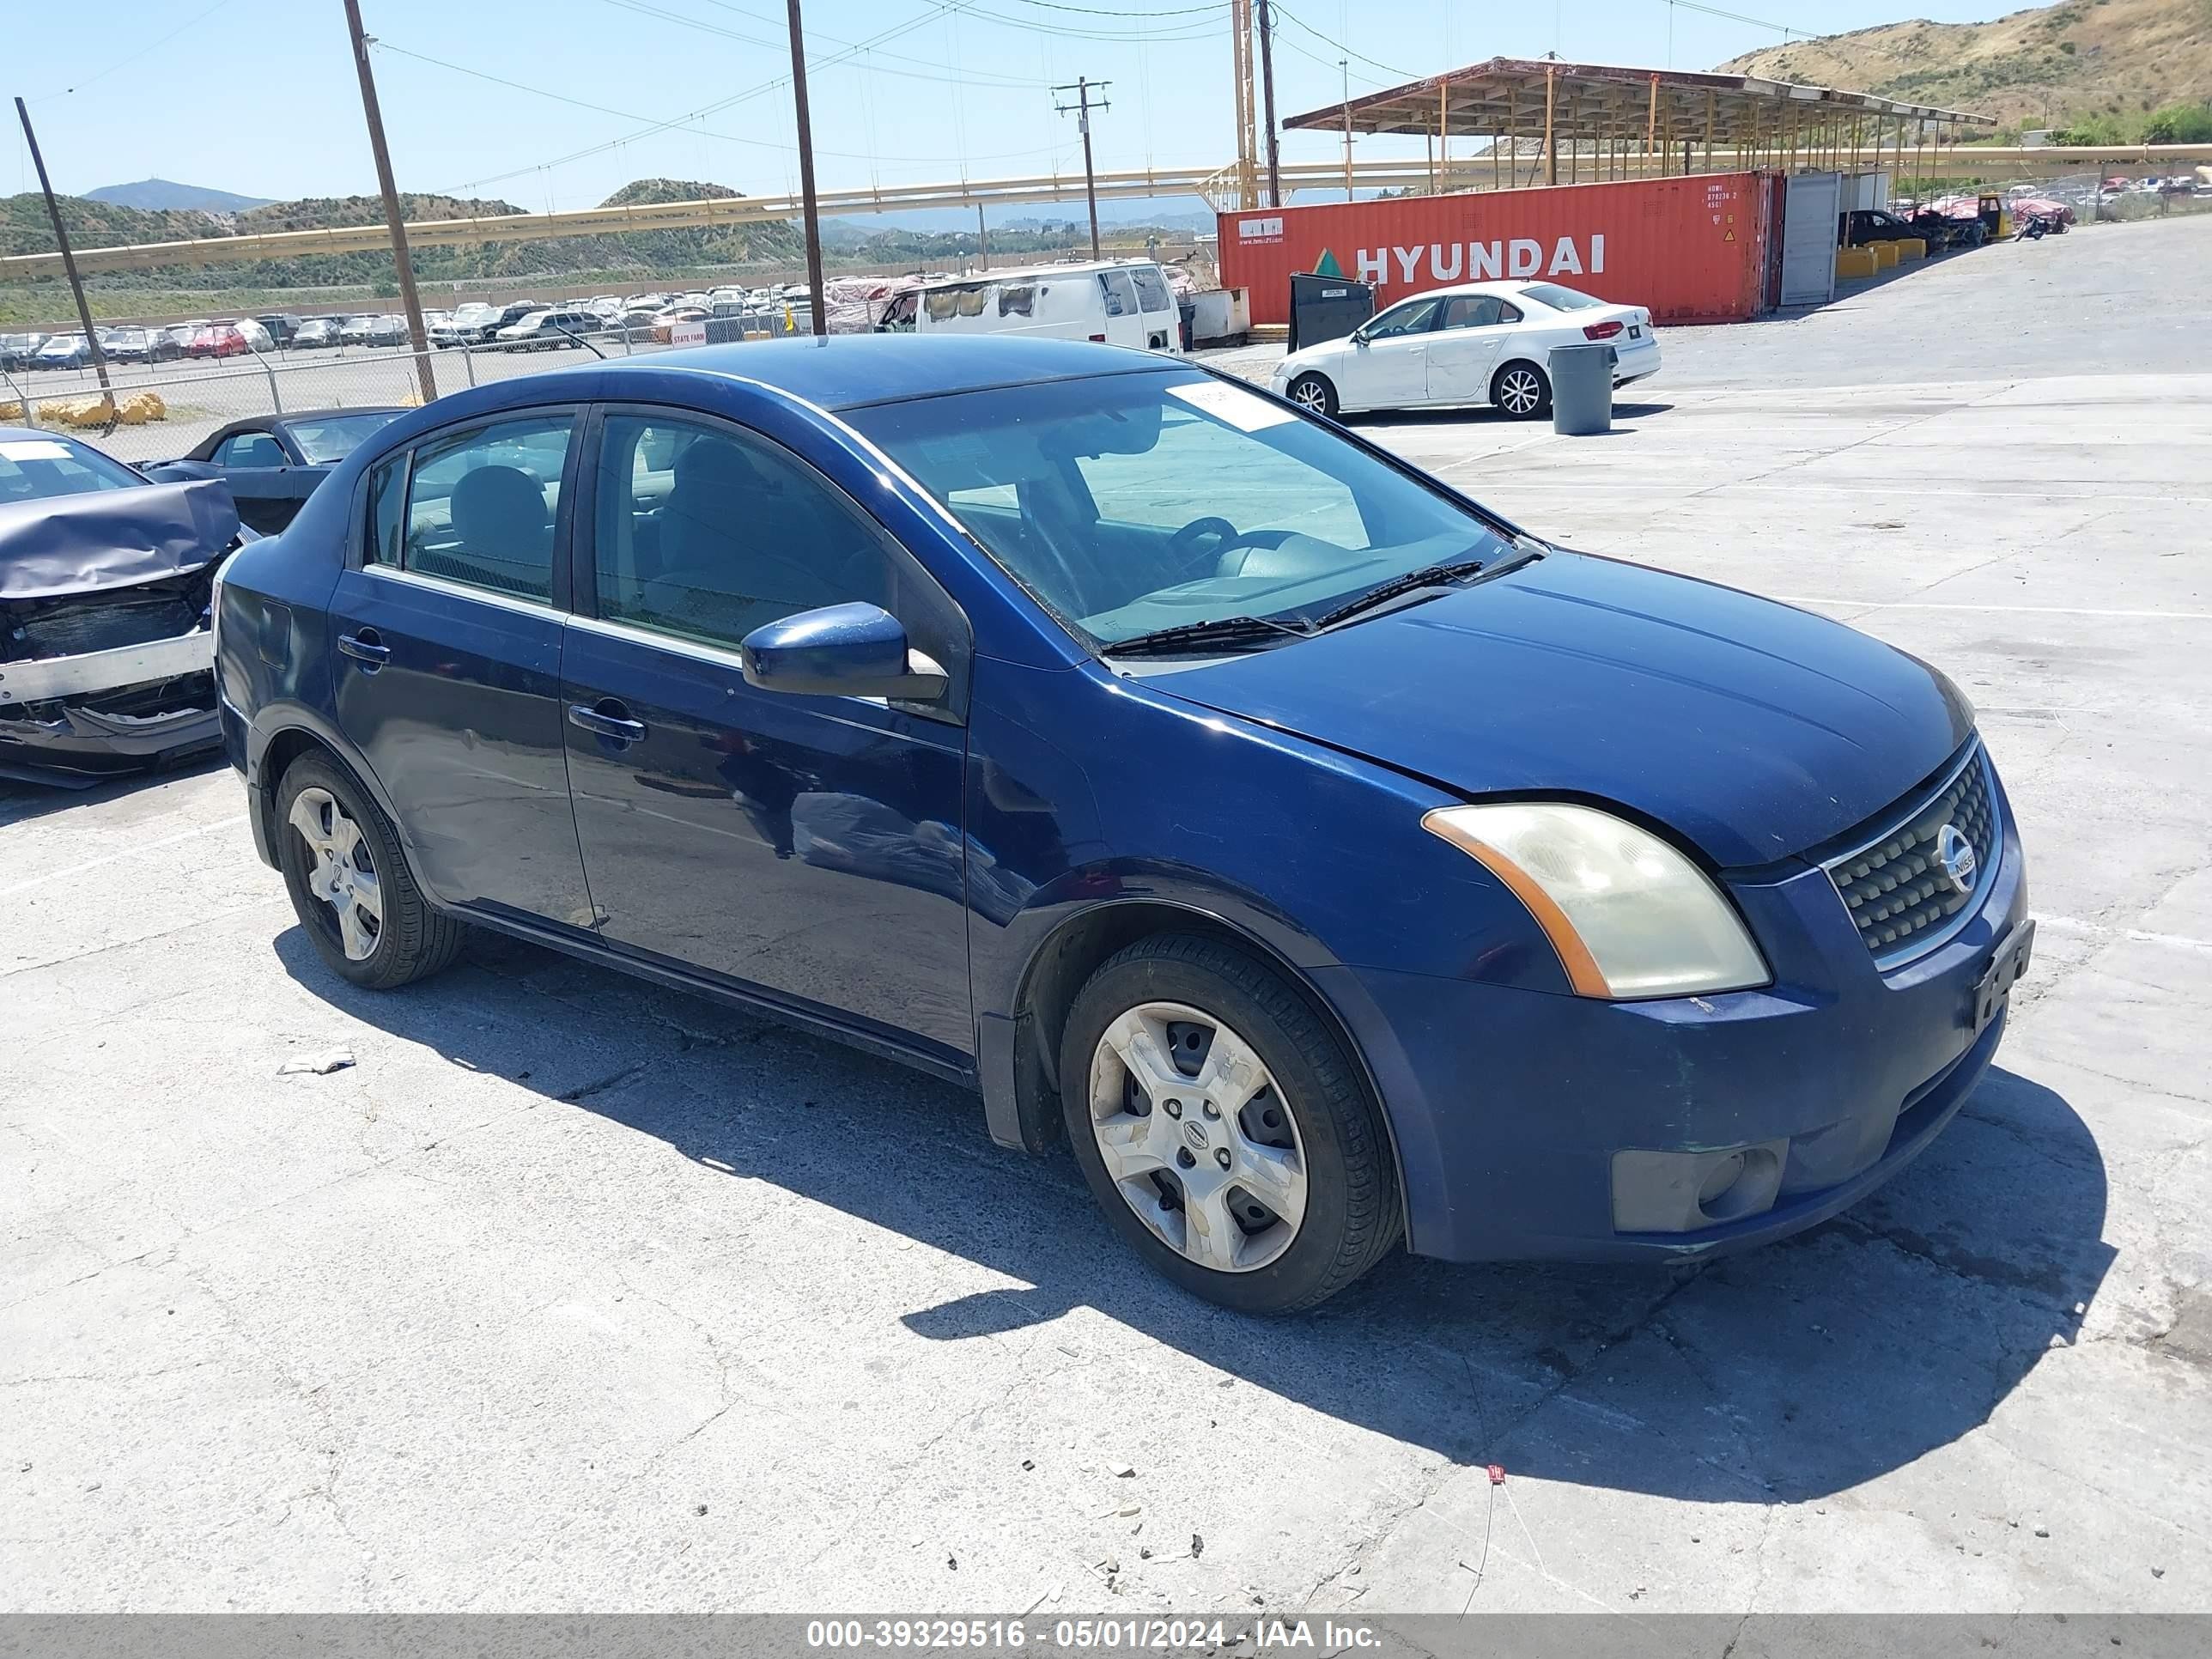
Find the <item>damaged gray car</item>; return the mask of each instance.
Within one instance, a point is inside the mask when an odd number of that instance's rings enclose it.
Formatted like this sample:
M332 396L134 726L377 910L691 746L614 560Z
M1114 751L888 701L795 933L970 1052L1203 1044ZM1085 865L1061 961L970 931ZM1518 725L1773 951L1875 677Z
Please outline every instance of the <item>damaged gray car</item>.
M160 484L77 440L33 429L0 427L0 778L79 787L177 759L219 743L210 604L220 564L254 532L241 526L228 487L219 480Z

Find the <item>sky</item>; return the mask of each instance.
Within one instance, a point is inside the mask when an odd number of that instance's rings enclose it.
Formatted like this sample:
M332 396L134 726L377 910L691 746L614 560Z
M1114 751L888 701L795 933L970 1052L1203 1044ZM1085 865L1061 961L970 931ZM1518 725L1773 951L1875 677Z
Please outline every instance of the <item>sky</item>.
M655 176L712 180L750 194L796 191L798 179L784 8L779 0L361 0L399 187L502 199L532 211L592 207L630 179ZM1101 169L1231 161L1235 155L1228 5L1179 0L807 0L805 27L818 184L825 190L1082 171L1079 133L1051 88L1084 76L1109 82L1093 132ZM271 198L372 193L376 186L339 0L0 0L0 92L26 97L57 189L70 193L153 176ZM1513 6L1426 0L1293 0L1276 7L1278 113L1301 112L1355 94L1500 54L1704 70L1747 49L1920 15L1968 21L2006 9L1981 0L1717 0L1701 11L1665 0L1525 0ZM11 121L0 157L0 192L37 188L21 132ZM1328 134L1285 134L1285 160L1331 161L1340 151ZM1419 154L1419 140L1360 139L1360 155Z

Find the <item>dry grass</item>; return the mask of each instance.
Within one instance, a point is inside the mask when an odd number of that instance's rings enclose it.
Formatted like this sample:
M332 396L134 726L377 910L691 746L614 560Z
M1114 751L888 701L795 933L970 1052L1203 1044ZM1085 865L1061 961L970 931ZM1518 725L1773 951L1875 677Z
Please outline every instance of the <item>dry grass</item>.
M2179 100L2212 99L2212 0L2066 0L2066 3L2019 12L1985 23L1957 25L1912 21L1749 52L1722 66L1723 70L1871 92L1905 100L1989 114L2007 124L2040 127L2101 113L2142 112Z

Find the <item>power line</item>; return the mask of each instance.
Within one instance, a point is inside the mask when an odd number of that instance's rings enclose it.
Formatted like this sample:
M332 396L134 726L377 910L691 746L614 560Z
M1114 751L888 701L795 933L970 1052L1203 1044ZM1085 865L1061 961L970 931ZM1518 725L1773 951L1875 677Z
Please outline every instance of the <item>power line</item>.
M1315 28L1285 6L1276 3L1273 7L1274 12L1319 41L1341 53L1407 81L1422 78L1415 73L1376 59Z
M148 55L229 4L232 0L216 0L214 3L172 30L131 53L108 64L73 85L60 88L29 100L40 103L50 98L76 91Z
M1787 37L1794 35L1808 40L1815 38L1809 32L1698 3L1698 0L1668 0L1670 5L1729 21L1774 31Z
M380 39L374 42L375 49L527 94L626 120L649 123L654 118L595 103L419 52ZM953 165L969 160L988 161L1056 153L1067 146L1056 144L978 156L902 156L902 160L924 163ZM795 154L796 145L686 125L684 131L723 142ZM817 154L843 159L874 161L874 155L817 149Z

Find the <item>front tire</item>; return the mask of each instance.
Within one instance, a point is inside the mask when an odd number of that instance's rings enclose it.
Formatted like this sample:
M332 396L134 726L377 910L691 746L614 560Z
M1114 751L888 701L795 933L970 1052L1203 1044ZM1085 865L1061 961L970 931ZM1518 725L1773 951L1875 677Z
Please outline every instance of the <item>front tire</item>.
M1547 374L1534 364L1523 361L1505 364L1494 375L1491 391L1491 403L1510 419L1523 420L1541 418L1550 412L1553 392Z
M1289 400L1307 412L1333 420L1340 416L1340 402L1335 389L1327 378L1316 373L1308 372L1298 376L1290 384L1285 394Z
M1168 933L1138 941L1103 963L1076 996L1062 1039L1060 1089L1072 1145L1095 1198L1127 1243L1164 1276L1206 1299L1247 1314L1283 1313L1314 1306L1349 1285L1389 1251L1402 1230L1398 1189L1382 1125L1341 1042L1290 981L1248 951L1209 939Z
M287 769L279 784L276 805L280 866L298 919L326 964L351 983L370 989L391 989L439 971L453 961L465 939L465 925L433 909L415 884L392 826L361 785L343 769L319 756L304 756Z

